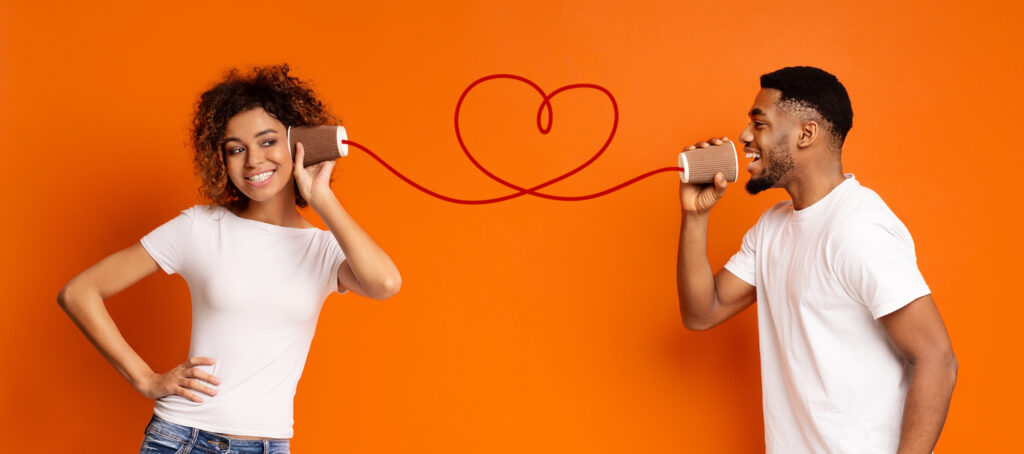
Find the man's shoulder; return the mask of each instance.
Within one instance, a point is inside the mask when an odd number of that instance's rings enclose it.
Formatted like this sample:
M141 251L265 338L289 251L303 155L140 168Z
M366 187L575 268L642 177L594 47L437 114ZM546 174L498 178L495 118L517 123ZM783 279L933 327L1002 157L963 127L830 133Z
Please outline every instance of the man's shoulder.
M789 200L779 202L764 212L763 212L758 220L757 224L773 223L784 219L792 214L794 210L793 207L793 202Z
M876 191L858 184L850 188L835 209L835 219L842 221L836 224L854 227L864 227L874 225L903 224L899 219Z
M835 246L852 246L858 248L877 242L886 243L885 238L895 238L901 241L912 241L910 232L899 218L882 199L876 192L868 188L858 185L846 196L829 222L829 243Z

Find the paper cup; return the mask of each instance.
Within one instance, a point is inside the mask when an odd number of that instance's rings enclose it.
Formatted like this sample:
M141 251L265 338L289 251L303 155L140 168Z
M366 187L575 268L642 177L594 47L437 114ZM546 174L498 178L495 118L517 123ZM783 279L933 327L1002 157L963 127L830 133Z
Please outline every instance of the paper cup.
M302 143L304 150L304 160L303 165L307 167L325 161L347 156L348 146L342 142L348 138L344 126L299 126L297 127L289 127L287 131L287 138L291 156L295 156L297 143Z
M684 169L679 175L684 183L701 184L712 183L716 173L722 172L728 182L736 182L738 177L738 160L734 146L731 141L727 141L720 145L715 145L705 148L699 148L679 154L678 165Z

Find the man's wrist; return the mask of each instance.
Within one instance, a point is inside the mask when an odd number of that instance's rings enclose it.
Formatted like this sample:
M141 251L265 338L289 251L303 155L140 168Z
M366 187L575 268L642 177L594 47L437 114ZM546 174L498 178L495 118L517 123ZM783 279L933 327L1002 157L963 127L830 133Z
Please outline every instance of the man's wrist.
M687 223L698 223L707 224L709 217L709 211L694 211L682 210L683 221Z

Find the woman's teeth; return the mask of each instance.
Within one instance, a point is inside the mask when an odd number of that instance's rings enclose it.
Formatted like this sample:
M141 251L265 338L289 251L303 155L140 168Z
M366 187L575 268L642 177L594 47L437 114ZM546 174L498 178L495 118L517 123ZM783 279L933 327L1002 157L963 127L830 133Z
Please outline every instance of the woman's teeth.
M269 171L248 177L244 177L248 180L252 182L257 183L265 181L270 178L274 171Z

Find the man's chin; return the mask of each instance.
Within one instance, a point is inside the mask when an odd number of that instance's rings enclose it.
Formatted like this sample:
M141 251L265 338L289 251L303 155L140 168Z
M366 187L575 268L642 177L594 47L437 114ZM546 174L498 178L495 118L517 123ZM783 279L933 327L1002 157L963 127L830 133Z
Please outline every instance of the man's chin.
M746 184L745 188L748 193L752 195L755 195L761 192L774 186L774 182L768 180L763 178L751 178Z

